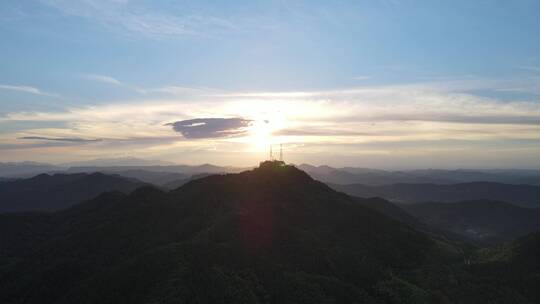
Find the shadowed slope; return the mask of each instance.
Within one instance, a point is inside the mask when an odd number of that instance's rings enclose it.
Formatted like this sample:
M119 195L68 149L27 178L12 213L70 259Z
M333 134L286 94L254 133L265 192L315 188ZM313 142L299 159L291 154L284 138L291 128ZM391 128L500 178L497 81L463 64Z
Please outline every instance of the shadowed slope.
M322 303L424 303L443 302L449 299L459 302L472 296L478 301L484 300L484 285L457 292L470 284L470 275L463 268L464 252L452 245L431 237L366 206L371 204L335 191L294 167L277 162L266 162L256 169L237 174L215 175L191 181L174 191L166 192L150 187L140 188L128 195L108 193L70 209L43 217L38 214L25 216L25 223L33 223L44 233L35 239L32 229L22 231L23 240L21 245L16 237L2 247L2 252L8 252L10 262L0 267L0 302L5 303ZM9 222L15 230L33 225L21 225L14 214L0 220ZM459 280L438 285L433 277L447 278L458 274ZM505 301L513 295L511 290L496 295ZM13 256L17 245L24 249L25 255Z
M45 174L41 174L31 178L0 183L0 212L43 211L50 211L68 208L75 204L92 198L106 191L117 191L128 193L145 184L144 183L114 175L107 175L99 173L87 174L82 173L78 174L57 174L51 175Z
M20 303L24 297L26 303L63 302L128 302L143 303L161 298L182 299L187 302L213 302L228 299L241 302L282 302L287 299L352 301L356 299L384 297L373 287L388 278L388 270L399 271L419 266L427 259L426 255L438 246L430 238L400 223L362 206L346 195L336 192L294 167L268 163L254 170L241 173L208 177L192 181L169 194L153 188L140 188L127 196L107 194L68 210L52 215L48 240L39 239L34 249L15 263L5 267L0 281L2 301L6 303Z
M414 216L430 226L449 231L468 237L476 241L489 244L504 241L509 241L533 232L540 231L540 209L524 208L507 203L495 201L481 200L477 201L466 201L454 203L424 203L405 205L400 206Z
M373 186L359 184L343 185L331 185L335 189L359 197L381 197L395 202L402 203L435 202L456 202L468 200L494 200L505 201L526 207L540 207L540 186L528 185L517 185L487 182L471 182L448 185L426 184L415 184L407 183Z

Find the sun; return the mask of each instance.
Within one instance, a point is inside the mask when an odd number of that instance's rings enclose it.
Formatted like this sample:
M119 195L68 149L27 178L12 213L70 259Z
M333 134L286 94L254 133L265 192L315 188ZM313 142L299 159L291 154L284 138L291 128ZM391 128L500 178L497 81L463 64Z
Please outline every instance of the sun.
M269 145L273 143L274 138L273 133L275 130L270 121L264 119L262 120L255 120L252 124L249 129L249 133L248 140L252 148L256 150L263 150L267 149Z
M251 148L257 151L264 151L268 149L269 145L276 144L280 143L280 136L276 132L284 128L285 123L283 118L278 115L262 115L253 120L251 125L248 130L248 136L247 140L250 144Z

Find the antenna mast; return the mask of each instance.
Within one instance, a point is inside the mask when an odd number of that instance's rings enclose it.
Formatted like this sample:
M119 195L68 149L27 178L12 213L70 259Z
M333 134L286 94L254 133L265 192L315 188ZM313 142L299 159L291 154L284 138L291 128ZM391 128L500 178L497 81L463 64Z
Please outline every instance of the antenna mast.
M283 154L282 145L280 142L280 147L279 160L282 161L283 161Z
M271 145L270 143L269 150L269 159L272 160L273 160L272 143Z

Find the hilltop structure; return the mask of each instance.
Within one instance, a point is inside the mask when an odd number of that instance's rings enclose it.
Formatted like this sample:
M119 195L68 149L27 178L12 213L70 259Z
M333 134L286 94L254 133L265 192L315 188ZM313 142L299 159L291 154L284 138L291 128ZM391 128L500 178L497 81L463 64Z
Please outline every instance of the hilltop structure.
M269 160L275 160L273 153L273 146L271 143L269 146ZM280 144L279 157L279 161L283 161L283 144Z

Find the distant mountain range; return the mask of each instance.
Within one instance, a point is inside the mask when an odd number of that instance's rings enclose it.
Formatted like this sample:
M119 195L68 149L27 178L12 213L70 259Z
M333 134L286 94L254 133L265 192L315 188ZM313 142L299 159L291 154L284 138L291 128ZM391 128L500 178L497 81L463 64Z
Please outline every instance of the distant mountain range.
M214 173L237 172L245 170L247 168L239 168L227 166L217 166L209 164L195 165L178 165L174 163L156 160L148 160L128 157L128 158L97 159L93 160L66 163L55 165L43 163L31 162L16 162L4 163L0 162L0 177L19 178L31 177L43 173L83 173L104 172L113 173L122 172L133 173L134 170L146 171L150 171L150 174L157 173L174 173L190 175L205 173Z
M340 184L386 185L400 183L413 183L452 184L474 182L480 181L513 184L519 184L540 185L540 170L441 170L431 169L423 170L391 171L351 167L337 168L326 166L315 166L304 164L298 167L316 179L327 183ZM243 167L217 166L209 164L199 165L179 165L167 162L134 158L114 158L112 159L100 159L81 162L75 162L56 165L29 162L15 163L0 163L0 177L30 177L42 173L86 173L99 172L121 174L158 185L180 179L183 177L167 177L164 173L175 173L189 176L198 174L211 173L237 173L251 168ZM148 171L153 173L141 172Z
M69 174L88 173L100 172L106 174L119 175L123 177L135 179L158 186L162 186L179 180L188 180L191 174L187 173L182 173L159 171L153 167L146 169L140 169L145 167L75 167L64 171ZM148 170L153 169L155 170Z
M478 242L486 244L500 243L502 241L508 241L535 232L540 231L540 209L523 208L507 203L497 201L481 200L476 201L464 201L456 203L424 203L405 205L400 206L417 219L431 227L444 231L448 231L465 236Z
M49 211L63 209L86 200L93 198L102 193L108 191L119 191L124 193L128 193L146 184L139 181L125 178L120 176L107 175L99 173L88 174L84 173L78 174L55 174L53 175L43 174L27 179L22 179L0 183L0 212L34 211L38 210L45 211Z
M421 183L444 184L466 183L480 181L513 184L521 184L540 185L540 170L467 170L463 169L455 170L439 170L433 169L401 171L390 171L371 169L346 167L344 168L334 168L327 166L314 166L303 164L298 167L305 171L316 179L327 183L338 184L389 185L387 184L406 183L414 184Z
M223 167L208 164L189 166L191 165L177 165L170 163L158 161L145 160L134 158L120 158L118 159L99 159L90 161L73 163L67 163L60 165L54 165L30 162L14 163L0 163L0 182L20 178L27 178L44 173L51 174L64 173L62 174L85 173L94 173L98 172L106 174L114 174L129 178L132 178L161 187L169 188L176 185L178 186L196 176L204 176L209 174L224 173L236 173L244 170L247 168Z
M56 171L63 169L61 167L49 164L33 162L14 162L4 163L0 162L0 177L30 177L38 174Z
M526 207L540 207L540 186L505 184L489 182L472 182L470 183L464 183L448 185L426 184L396 184L373 186L359 184L343 185L336 184L330 185L335 189L346 193L350 195L367 198L372 197L379 197L399 203L434 202L457 202L467 200L496 200L509 202Z
M132 157L119 157L117 158L103 158L90 160L64 163L59 166L64 167L85 167L98 166L102 167L113 166L168 166L175 165L175 163L167 161L157 160L151 160Z
M213 175L189 181L176 190L166 192L146 185L128 194L108 192L63 211L48 213L0 214L0 303L328 303L538 303L540 299L537 286L540 271L537 257L540 240L535 234L493 250L480 250L415 228L417 220L386 200L354 198L334 190L294 167L277 162L268 162L255 169L236 174ZM515 267L527 282L520 281Z

